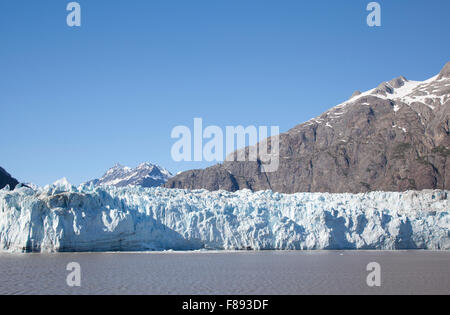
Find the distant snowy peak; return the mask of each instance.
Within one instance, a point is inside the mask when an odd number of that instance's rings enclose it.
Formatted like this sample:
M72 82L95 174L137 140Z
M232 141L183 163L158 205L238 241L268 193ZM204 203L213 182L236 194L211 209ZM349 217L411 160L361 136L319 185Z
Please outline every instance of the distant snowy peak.
M96 186L109 186L122 187L129 186L152 187L158 187L165 183L172 175L170 172L160 166L149 163L143 163L133 169L129 167L118 164L111 168L104 174L102 178L93 180L87 183Z

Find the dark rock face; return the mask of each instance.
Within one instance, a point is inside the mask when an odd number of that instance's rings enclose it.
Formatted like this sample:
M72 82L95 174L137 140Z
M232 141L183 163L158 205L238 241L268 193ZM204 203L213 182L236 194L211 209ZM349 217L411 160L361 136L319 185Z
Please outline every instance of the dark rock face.
M280 164L277 172L269 173L260 173L259 162L227 162L202 170L195 170L182 173L170 179L164 186L170 188L201 189L234 191L247 188L253 190L271 190L284 193L309 192L354 193L373 191L398 191L432 189L450 189L450 169L448 160L450 156L450 63L447 64L439 75L429 80L422 82L409 81L402 77L383 83L376 89L354 96L347 102L337 106L315 119L297 126L286 133L280 135Z
M0 189L4 188L7 185L9 185L10 189L13 189L20 183L15 179L1 167L0 168Z

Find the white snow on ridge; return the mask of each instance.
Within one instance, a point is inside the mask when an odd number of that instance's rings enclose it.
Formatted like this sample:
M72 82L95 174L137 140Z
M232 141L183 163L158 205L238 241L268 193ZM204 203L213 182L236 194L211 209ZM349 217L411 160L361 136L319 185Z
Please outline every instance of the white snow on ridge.
M438 75L424 81L417 81L405 80L402 86L395 88L388 82L381 83L392 89L392 93L387 93L385 95L377 93L378 87L364 92L355 96L344 102L334 107L333 109L342 108L357 101L363 97L374 96L383 99L388 99L401 101L407 104L410 104L414 102L420 102L425 104L434 110L434 107L427 104L427 100L439 100L442 105L449 97L436 95L425 90L433 84L448 79L444 78L437 81ZM395 109L396 112L400 107L396 106ZM368 104L367 102L362 105ZM420 95L421 93L425 95Z
M126 167L119 164L117 164L106 172L101 178L92 180L84 184L89 185L92 183L95 186L118 186L116 187L132 186L155 187L164 184L172 176L170 172L163 168L155 164L147 163L142 163L135 168Z
M31 251L38 252L79 251L143 251L147 250L246 249L409 249L450 249L450 221L448 191L430 191L397 193L375 192L364 194L340 194L306 193L287 195L267 191L254 193L247 190L232 193L221 191L217 192L176 190L162 188L116 187L71 186L66 192L65 185L44 187L37 192L27 188L20 188L13 191L0 190L0 251L15 252Z

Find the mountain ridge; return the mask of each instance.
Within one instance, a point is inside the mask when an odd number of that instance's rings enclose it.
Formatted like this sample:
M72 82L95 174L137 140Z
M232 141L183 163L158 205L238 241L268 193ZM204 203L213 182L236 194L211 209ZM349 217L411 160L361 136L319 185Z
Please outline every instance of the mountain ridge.
M157 165L145 162L140 164L135 168L131 168L117 163L104 174L100 179L96 179L86 182L87 185L93 184L95 186L110 186L121 187L130 186L153 187L158 187L165 183L172 175L169 171Z
M275 173L261 173L259 166L262 161L250 162L225 162L206 169L186 171L172 178L164 185L169 188L220 190L234 191L243 189L260 190L270 190L283 193L307 192L356 193L379 190L384 191L399 191L429 189L450 189L450 172L446 172L448 167L447 160L450 153L450 62L447 62L439 74L425 81L411 81L402 76L382 83L373 89L362 93L358 91L347 101L334 107L317 117L296 126L280 136L280 167Z
M0 189L2 189L6 186L9 185L10 189L14 189L19 183L16 179L11 176L6 170L1 167L0 168Z

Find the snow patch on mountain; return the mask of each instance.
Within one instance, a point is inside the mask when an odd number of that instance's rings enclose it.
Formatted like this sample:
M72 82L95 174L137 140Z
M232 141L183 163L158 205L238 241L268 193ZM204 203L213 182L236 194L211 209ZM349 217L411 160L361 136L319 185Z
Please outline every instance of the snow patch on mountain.
M434 110L434 106L429 104L437 100L442 105L449 99L448 92L447 83L450 83L450 78L446 77L440 78L438 74L425 81L410 81L403 77L396 78L389 82L383 82L376 88L354 95L348 100L334 107L333 109L345 107L347 105L355 103L359 100L369 96L374 96L383 99L389 99L395 101L400 101L409 105L415 102L419 102L425 104ZM399 108L397 104L394 111L398 111Z
M325 117L332 121L340 118L346 111L347 106L355 105L370 106L375 102L369 98L376 98L393 101L393 111L398 112L404 104L410 107L415 103L419 103L428 107L433 110L440 106L445 105L450 99L450 77L445 75L450 67L450 63L447 63L441 73L423 81L415 81L409 80L402 76L394 79L388 82L383 82L377 87L364 92L357 91L346 101L335 106L319 117ZM306 125L320 124L325 123L323 119L313 118L303 124ZM328 127L331 122L326 122Z
M64 181L35 191L24 187L12 191L0 190L0 251L17 252L102 251L191 250L205 249L228 250L266 250L355 249L421 249L450 250L450 223L448 191L375 192L358 194L299 193L291 195L262 191L254 193L246 189L235 193L221 191L213 192L158 188L95 186L68 187Z
M102 178L93 180L86 183L86 185L103 186L110 186L121 187L130 186L153 187L158 187L165 183L172 175L170 172L160 166L149 163L143 163L133 169L129 167L117 164L105 173Z

